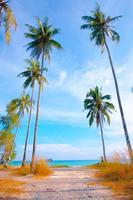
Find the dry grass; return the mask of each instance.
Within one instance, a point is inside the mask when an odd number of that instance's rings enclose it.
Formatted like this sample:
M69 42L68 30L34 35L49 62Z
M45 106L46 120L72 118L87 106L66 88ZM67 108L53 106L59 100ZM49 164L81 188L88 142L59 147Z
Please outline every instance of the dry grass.
M109 163L105 163L94 165L93 168L98 169L98 172L96 172L96 177L101 178L102 178L101 180L104 185L109 186L113 189L113 191L117 193L118 194L126 194L133 198L133 165L127 164L123 164L119 162L111 162Z
M35 169L34 174L38 176L48 176L52 174L53 172L53 171L49 166L45 160L41 159L37 161L35 165Z
M15 168L12 166L8 166L6 167L2 165L0 165L0 170L11 170Z
M30 174L30 165L24 165L26 166L17 168L16 172L17 172L18 175L26 176L26 175Z
M25 185L25 182L17 181L13 179L9 178L1 178L0 181L0 193L4 194L5 195L17 195L23 193L23 191L21 187L24 183Z
M52 174L53 172L53 170L52 170L44 159L39 159L41 160L37 160L35 164L34 175L39 176L48 176ZM23 176L25 176L33 173L31 173L30 165L25 165L24 167L20 167L15 170L15 174Z

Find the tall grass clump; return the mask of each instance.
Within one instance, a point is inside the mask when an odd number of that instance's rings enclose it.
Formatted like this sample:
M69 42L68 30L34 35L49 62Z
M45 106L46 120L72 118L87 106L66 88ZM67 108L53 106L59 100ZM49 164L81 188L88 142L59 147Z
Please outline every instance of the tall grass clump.
M53 172L53 170L52 170L44 159L40 159L38 160L37 160L35 164L34 171L31 172L31 166L29 165L25 165L22 167L17 168L17 174L20 175L25 176L31 174L39 176L48 176L52 174Z
M34 170L34 174L38 176L48 176L52 174L53 172L53 170L52 170L44 159L39 159L41 160L36 161Z
M25 176L29 174L30 174L30 165L26 165L22 167L19 167L17 170L17 174L20 175Z
M97 164L92 167L98 170L96 173L96 177L101 178L102 185L103 184L107 186L110 186L113 190L115 192L120 195L125 195L129 196L129 198L133 199L133 164L131 164L127 162L121 162L120 159L119 160L117 156L117 160L116 158L110 162L102 163ZM120 158L122 157L120 156L119 156Z

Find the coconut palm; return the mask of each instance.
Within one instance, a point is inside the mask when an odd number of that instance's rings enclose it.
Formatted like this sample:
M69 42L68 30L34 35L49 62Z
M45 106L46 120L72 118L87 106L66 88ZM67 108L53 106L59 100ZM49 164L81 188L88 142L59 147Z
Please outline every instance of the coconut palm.
M97 7L95 11L93 11L91 16L83 16L82 18L86 23L80 27L82 28L80 29L89 29L90 31L90 40L94 40L97 46L102 48L102 52L104 51L104 47L107 51L109 60L113 76L115 85L118 102L121 116L122 122L123 127L127 144L129 155L132 163L133 161L132 147L131 145L128 132L126 123L123 109L121 101L119 89L116 75L112 60L111 55L107 42L107 38L110 38L112 41L117 42L120 40L120 36L114 29L112 25L115 21L119 19L121 16L112 17L108 16L105 15L100 9L99 5L97 5Z
M31 102L30 97L28 94L23 93L21 97L19 98L14 99L8 104L7 108L7 112L9 115L16 114L19 116L19 121L16 129L16 133L13 140L10 152L9 151L9 155L8 158L9 156L8 162L10 158L10 156L11 154L15 143L16 137L17 136L21 121L24 116L25 112L27 112L28 113L31 106Z
M10 0L0 0L0 26L4 26L5 32L6 42L9 43L11 38L11 27L14 27L16 29L17 24L16 21L15 17L11 8L9 5Z
M31 107L30 107L28 123L26 136L25 143L24 152L23 156L22 167L26 164L26 155L28 140L30 128L31 119L33 104L34 103L33 100L35 84L36 80L37 81L39 85L40 84L40 80L42 80L41 73L40 63L37 61L32 59L28 60L30 59L26 60L27 64L29 65L26 70L26 71L23 72L18 75L19 78L23 77L27 79L24 81L23 88L25 89L29 87L33 88L32 89L31 100ZM45 77L43 77L43 81L47 83L47 81ZM48 70L45 68L43 68L43 70Z
M94 122L95 122L98 128L99 127L100 127L101 133L102 142L103 148L103 157L105 162L107 161L105 147L105 145L103 133L103 125L106 120L109 125L110 123L110 115L114 109L114 105L110 102L111 98L111 96L109 95L104 95L102 94L102 90L97 86L93 89L89 89L91 90L87 93L86 98L84 101L84 109L88 111L88 113L86 117L87 118L89 119L89 124L91 127Z
M37 19L37 28L27 24L26 26L28 29L28 33L25 33L25 37L31 40L27 45L27 51L31 51L31 55L32 57L37 59L41 58L41 76L43 76L44 59L50 61L53 47L57 49L62 49L62 47L55 39L54 41L54 36L58 34L59 32L59 30L52 27L54 26L50 25L49 26L48 20L46 17L43 22L38 17ZM32 156L31 167L31 171L34 171L35 160L36 150L37 135L38 123L39 111L40 105L41 87L42 87L40 83L39 88L37 103L37 106L36 117L34 134L34 138Z

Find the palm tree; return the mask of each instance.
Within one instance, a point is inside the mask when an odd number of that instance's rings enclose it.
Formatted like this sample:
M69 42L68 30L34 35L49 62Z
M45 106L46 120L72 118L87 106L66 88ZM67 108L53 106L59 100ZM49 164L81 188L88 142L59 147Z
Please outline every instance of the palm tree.
M58 49L62 49L62 47L55 39L54 41L54 36L58 34L59 32L59 30L52 27L54 26L50 25L49 26L48 20L46 17L43 22L38 17L37 19L37 24L38 24L37 28L27 24L26 26L27 26L29 32L27 33L25 33L25 37L31 40L27 45L27 51L31 51L31 56L34 58L39 59L41 56L41 76L43 76L44 60L44 59L50 61L51 57L52 49L53 47ZM40 100L42 84L40 82L39 89L37 103L36 119L35 123L34 138L32 155L31 168L32 173L34 170L35 161L36 151L37 136L38 122L39 113L40 105Z
M126 141L131 162L133 162L133 158L132 147L130 141L126 123L123 109L121 101L119 89L116 75L112 60L111 55L107 42L107 38L110 38L112 41L117 42L120 40L120 36L113 28L112 24L122 16L119 16L113 17L107 16L100 10L100 8L98 4L97 7L95 11L93 11L91 16L83 16L82 19L87 23L83 25L82 24L81 29L89 29L90 31L90 40L94 40L97 46L102 48L102 53L105 47L107 51L110 64L114 80L116 91L119 106L122 122L122 123L125 135Z
M30 128L31 119L33 104L34 103L33 100L35 84L36 80L37 81L39 85L40 84L41 76L41 72L40 63L37 61L32 59L30 60L26 60L27 64L29 65L26 70L26 71L23 72L18 75L19 78L24 77L27 79L24 81L23 88L25 89L29 87L33 88L32 89L31 100L31 105L29 115L27 130L25 142L24 152L23 156L22 167L26 164L26 155L28 140ZM47 81L45 77L44 76L43 79L46 83ZM45 68L43 68L43 70L48 70Z
M19 128L21 121L21 120L24 116L25 110L28 113L31 106L31 102L30 97L28 94L23 93L21 97L19 98L14 99L8 104L7 108L7 112L9 115L16 114L19 116L19 121L16 129L16 133L13 140L11 147L11 149L8 156L9 157L8 160L9 162L10 156L11 154L15 143L16 137L18 133Z
M109 125L110 123L110 115L114 109L114 106L111 102L110 104L111 96L109 95L104 95L103 97L102 90L97 87L99 86L97 86L93 89L89 89L91 90L87 93L86 98L84 101L84 109L88 111L86 118L89 118L89 124L91 127L94 122L96 122L97 127L100 127L101 133L102 142L103 148L103 157L105 162L107 161L105 147L105 145L103 133L103 124L106 120Z
M17 25L16 20L14 16L13 12L10 6L9 5L10 0L0 0L0 26L4 26L5 32L6 42L9 43L11 38L11 27L14 27L16 30Z

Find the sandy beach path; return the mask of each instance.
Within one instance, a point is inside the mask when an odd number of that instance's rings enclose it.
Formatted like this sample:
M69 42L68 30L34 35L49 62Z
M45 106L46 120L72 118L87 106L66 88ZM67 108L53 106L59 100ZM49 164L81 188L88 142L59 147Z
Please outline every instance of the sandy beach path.
M121 199L125 200L127 198L118 197L114 196L109 188L104 187L100 185L99 184L98 180L94 178L94 176L95 170L83 168L75 167L71 168L65 168L55 169L55 171L53 175L47 178L39 179L31 178L31 176L21 177L12 177L16 180L24 181L27 183L23 186L23 194L22 194L18 197L6 197L4 198L1 194L0 199L13 200L25 199L30 200L83 200L116 200ZM11 177L10 173L4 172L0 172L0 177L6 177ZM95 182L97 184L92 184Z

